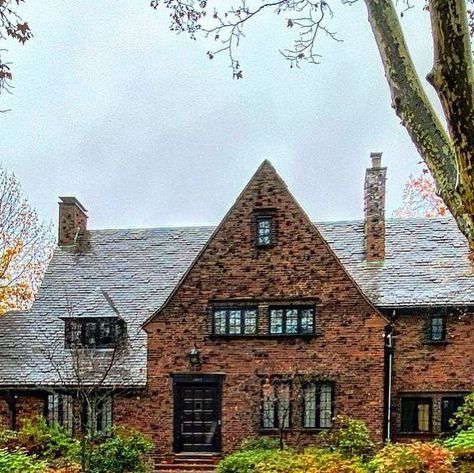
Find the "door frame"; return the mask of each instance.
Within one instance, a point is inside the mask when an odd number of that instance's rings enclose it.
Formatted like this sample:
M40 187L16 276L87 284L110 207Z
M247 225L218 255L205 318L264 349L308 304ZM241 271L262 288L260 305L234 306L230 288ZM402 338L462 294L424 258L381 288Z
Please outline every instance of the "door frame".
M198 385L207 386L212 385L217 388L216 408L218 420L218 424L215 435L214 449L209 452L220 452L222 441L221 429L222 425L222 390L224 374L200 374L196 373L184 374L179 374L171 374L173 389L173 450L176 454L182 452L181 435L181 424L179 400L180 388L187 385Z

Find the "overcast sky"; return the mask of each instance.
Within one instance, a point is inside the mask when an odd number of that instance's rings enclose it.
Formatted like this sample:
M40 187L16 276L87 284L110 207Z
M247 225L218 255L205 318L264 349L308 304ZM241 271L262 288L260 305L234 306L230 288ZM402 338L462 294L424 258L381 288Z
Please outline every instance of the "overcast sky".
M1 115L0 161L17 174L28 197L44 219L56 221L58 195L76 195L89 211L91 228L145 227L218 223L263 159L269 158L314 221L356 219L362 217L363 179L371 151L383 151L384 164L388 166L388 215L400 204L405 180L420 169L418 154L390 106L390 96L363 2L350 6L337 6L330 26L345 41L340 44L321 36L318 47L323 56L321 65L291 69L277 51L290 45L293 32L285 27L286 20L270 14L246 28L247 37L237 53L244 67L245 80L233 80L225 56L209 61L205 54L210 45L168 32L167 11L155 12L146 0L27 1L19 10L36 35L26 46L16 46L9 40L9 58L14 61L15 95L0 97L0 107L13 110ZM403 17L412 54L424 77L432 60L427 13L413 9Z

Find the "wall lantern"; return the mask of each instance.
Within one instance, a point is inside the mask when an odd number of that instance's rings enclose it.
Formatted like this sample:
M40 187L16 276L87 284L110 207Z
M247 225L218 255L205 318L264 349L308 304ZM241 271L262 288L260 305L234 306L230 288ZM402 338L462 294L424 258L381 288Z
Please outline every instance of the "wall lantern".
M188 358L191 365L191 366L196 367L200 365L201 365L201 355L199 351L196 347L195 344L188 354Z

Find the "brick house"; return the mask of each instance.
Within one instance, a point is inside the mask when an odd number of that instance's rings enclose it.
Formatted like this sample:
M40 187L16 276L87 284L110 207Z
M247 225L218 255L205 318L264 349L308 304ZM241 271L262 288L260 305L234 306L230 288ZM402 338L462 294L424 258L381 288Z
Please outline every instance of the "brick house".
M466 393L474 390L474 277L466 243L451 218L384 220L386 168L381 167L380 154L374 153L365 181L365 221L312 223L269 162L263 163L217 227L87 230L87 211L74 197L60 198L58 245L32 309L28 313L11 312L0 319L0 422L16 429L21 418L40 414L75 431L89 415L96 430L106 430L112 423L132 425L153 438L157 457L166 458L182 452L227 452L237 447L243 438L285 430L288 439L310 443L317 433L331 426L335 414L346 414L366 421L377 441L435 437L449 430L448 420ZM92 412L77 405L76 387L98 384L103 396Z

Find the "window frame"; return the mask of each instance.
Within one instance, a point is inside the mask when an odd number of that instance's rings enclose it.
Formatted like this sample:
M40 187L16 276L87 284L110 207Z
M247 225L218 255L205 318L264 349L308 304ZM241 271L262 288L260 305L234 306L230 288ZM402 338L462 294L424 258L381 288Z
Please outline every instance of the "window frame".
M261 249L270 247L275 244L276 231L275 230L275 217L273 213L269 212L257 212L255 215L254 222L255 244L256 247ZM259 225L261 221L269 221L270 224L269 243L260 243L260 227Z
M267 316L268 320L268 334L272 336L313 336L316 332L316 308L314 304L310 305L270 305L268 308L268 312ZM282 332L272 332L272 310L283 310L282 321ZM297 310L297 328L296 332L287 332L287 312L290 310ZM312 312L311 320L312 324L312 332L303 332L301 328L302 324L302 312L305 310L311 310Z
M434 344L439 343L446 343L446 318L444 314L433 314L428 317L427 337L427 341ZM439 330L439 325L434 331L435 325L432 323L436 320L441 321L441 330ZM434 338L434 333L439 333L441 336L441 338Z
M332 420L334 416L335 402L335 391L334 382L328 381L308 381L302 385L301 390L302 388L301 417L301 427L305 430L326 430L331 428L333 424ZM315 426L305 426L306 407L305 389L313 385L315 389L315 397L314 401L315 407ZM328 426L321 426L321 389L323 386L330 387L330 421Z
M74 427L74 397L70 394L62 393L54 391L47 394L46 405L46 420L49 426L57 424L64 428L68 433L72 434Z
M235 337L252 337L258 335L259 308L256 306L221 306L223 307L216 306L211 308L212 316L212 336ZM240 333L230 333L230 311L240 311ZM246 326L245 321L245 311L251 311L255 312L255 331L252 333L245 333ZM220 312L225 310L225 333L216 333L216 312Z
M82 428L83 432L87 432L91 435L106 435L113 425L113 395L105 395L102 399L97 402L96 407L97 407L95 415L92 408L85 401L83 404L83 424ZM100 427L98 426L100 421Z
M422 397L409 396L405 397L401 397L400 404L400 433L405 434L431 434L433 431L433 399L430 397ZM419 423L418 412L419 405L423 404L428 404L428 430L418 430ZM404 419L407 417L404 414L405 409L409 407L405 403L409 402L412 403L411 419L410 420L410 427L416 427L416 429L408 429L404 428Z
M75 347L83 349L112 349L116 347L120 338L124 335L125 325L122 319L115 317L77 317L75 318L65 318L65 347L70 349ZM111 339L106 343L101 336L101 324L110 323L113 330L112 331ZM94 344L88 343L88 325L94 324ZM75 335L78 335L77 340Z
M271 380L272 389L283 386L288 387L288 412L287 421L285 426L280 426L280 404L282 400L278 397L273 401L273 426L265 426L264 420L265 418L265 396L262 389L261 390L261 400L260 407L261 405L260 426L261 430L266 431L272 431L280 429L292 429L293 405L292 396L294 387L292 381L279 378L275 378ZM264 386L262 382L261 388Z
M449 422L453 417L454 413L464 404L464 396L442 396L440 403L440 411L441 415L440 426L440 433L452 433L456 428L449 426ZM443 406L443 403L447 401L454 401L452 400L460 401L459 405L458 405L454 411L453 410L451 414L448 418L446 411Z

